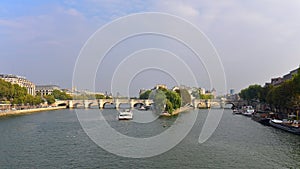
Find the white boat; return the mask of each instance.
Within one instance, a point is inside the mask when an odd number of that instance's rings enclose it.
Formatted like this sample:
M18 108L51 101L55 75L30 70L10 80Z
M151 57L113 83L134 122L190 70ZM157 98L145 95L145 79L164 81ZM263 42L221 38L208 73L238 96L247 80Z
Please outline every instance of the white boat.
M127 110L120 112L118 118L120 120L129 120L133 119L133 114L130 110Z
M254 110L252 106L245 106L244 105L242 114L246 116L252 116L252 115L254 112Z
M282 130L290 132L295 134L300 135L300 128L299 121L295 120L293 121L289 121L285 119L283 120L274 119L269 121L270 125L276 128L282 129Z

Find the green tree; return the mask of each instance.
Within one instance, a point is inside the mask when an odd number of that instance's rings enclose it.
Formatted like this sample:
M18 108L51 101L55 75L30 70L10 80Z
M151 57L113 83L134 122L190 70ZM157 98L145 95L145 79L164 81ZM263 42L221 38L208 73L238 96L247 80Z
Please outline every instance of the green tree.
M55 101L55 99L53 95L45 95L44 97L46 100L48 104L49 105L53 104Z
M268 95L268 93L272 90L273 86L271 85L267 85L269 86L264 86L261 91L260 98L260 102L265 103L269 102L267 101Z
M96 94L95 97L97 99L105 99L105 95L101 94Z
M149 99L152 99L154 103L154 108L155 112L160 113L165 110L166 112L167 110L170 114L175 110L181 107L181 98L179 94L177 92L161 88L162 89L152 90L154 91L150 92Z
M42 103L43 101L42 97L40 96L35 96L34 99L34 105L38 105Z
M166 97L171 103L174 109L176 109L180 108L181 104L181 99L179 94L173 91L167 90L165 92Z
M20 86L16 84L12 84L9 82L3 81L5 80L0 79L0 99L3 100L14 100L12 99L27 95L27 91L26 88Z
M0 100L8 100L14 105L24 105L22 104L36 105L40 104L42 102L40 97L38 96L34 96L30 95L27 93L27 89L24 87L22 87L17 84L12 84L1 79L0 80Z
M140 94L139 98L142 99L148 99L151 92L151 90L148 90Z
M244 98L242 99L249 101L247 102L254 101L261 100L262 87L260 85L254 84L256 85L250 85L248 88L241 90L240 94L239 94L241 98Z
M215 97L211 94L200 94L200 99L209 100L209 99L213 99Z
M168 100L166 100L166 102L165 111L167 111L170 115L174 110L172 103Z
M14 98L12 102L13 105L23 105L24 103L24 99L25 101L24 96L22 96L20 97Z
M194 89L191 94L191 95L197 99L200 99L200 90L198 89Z
M62 100L70 100L73 98L65 92L55 89L54 91L53 89L52 95L53 95L55 99Z
M24 99L24 102L25 104L34 105L34 96L30 95L26 95Z
M164 112L166 101L167 100L164 92L160 90L155 90L151 92L149 96L149 99L152 99L154 103L154 112L158 114L160 114L163 110Z
M176 94L177 92L181 98L182 104L181 102L181 106L184 106L191 103L191 96L187 89L178 89L180 90L175 90Z

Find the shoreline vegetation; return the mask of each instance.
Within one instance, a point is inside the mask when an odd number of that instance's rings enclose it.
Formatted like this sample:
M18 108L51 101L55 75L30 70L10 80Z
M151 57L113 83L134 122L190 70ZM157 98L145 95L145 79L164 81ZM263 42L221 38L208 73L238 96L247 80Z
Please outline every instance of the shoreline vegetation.
M244 89L243 88L239 94L241 98L248 102L248 105L251 105L259 110L265 111L263 110L271 111L275 113L279 113L284 115L286 119L289 114L294 114L300 110L300 67L295 70L293 74L287 74L290 76L284 75L289 78L284 79L284 77L275 78L271 80L271 83L267 83L263 86L256 84L251 85ZM277 82L276 79L280 79Z
M182 113L188 110L193 109L192 107L181 107L177 109L171 113L171 116L178 115L180 113Z
M66 106L57 106L59 107L55 107L39 108L29 109L17 110L13 110L5 112L1 112L0 114L0 118L2 117L15 116L29 114L41 112L55 110L66 109Z
M179 115L181 113L185 112L185 111L193 109L194 108L190 107L184 106L186 107L181 107L175 110L171 113L164 113L159 116L164 117L169 117Z

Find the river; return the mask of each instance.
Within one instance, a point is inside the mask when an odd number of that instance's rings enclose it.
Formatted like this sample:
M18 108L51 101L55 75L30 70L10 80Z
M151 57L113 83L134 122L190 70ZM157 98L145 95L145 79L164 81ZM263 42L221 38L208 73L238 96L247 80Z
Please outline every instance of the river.
M218 127L211 137L205 142L201 144L198 142L199 134L207 115L208 110L194 110L189 113L198 113L197 119L192 129L180 143L170 150L160 155L146 158L128 158L115 155L108 152L95 144L87 135L82 128L77 118L76 113L72 110L65 109L20 116L8 117L0 118L0 131L1 135L0 142L0 168L223 168L300 168L300 136L291 134L274 128L262 125L246 117L238 115L233 115L231 110L225 110ZM120 121L116 120L117 110L107 109L102 113L110 125L121 133L133 137L148 137L160 133L172 125L177 125L174 122L176 118L166 119L159 119L150 123L138 124L133 121ZM180 114L179 118L188 114ZM118 140L110 140L112 143Z

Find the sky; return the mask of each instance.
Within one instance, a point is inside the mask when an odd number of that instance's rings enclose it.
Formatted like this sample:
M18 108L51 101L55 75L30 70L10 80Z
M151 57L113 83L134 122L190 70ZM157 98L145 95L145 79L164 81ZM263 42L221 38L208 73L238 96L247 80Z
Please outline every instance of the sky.
M21 75L25 77L36 84L55 84L65 88L71 88L74 69L81 50L91 36L99 29L117 19L131 14L147 12L160 12L180 17L194 25L206 35L218 53L220 58L226 79L226 91L220 91L223 93L233 89L237 92L251 84L258 84L263 85L272 78L281 76L300 66L300 21L300 1L296 0L285 1L281 0L253 0L249 1L235 0L218 1L214 0L192 0L188 1L170 0L161 1L149 0L138 1L107 0L51 0L37 1L9 0L11 1L0 1L0 73ZM103 59L105 64L98 69L95 82L97 91L108 92L122 84L121 80L115 82L119 85L112 85L113 78L112 73L117 69L116 62L120 63L122 59L120 55L125 52L127 57L136 50L153 47L167 49L170 44L177 49L177 53L184 51L178 44L167 38L152 36L144 36L130 39L117 47ZM137 94L140 88L149 88L158 83L166 84L171 87L179 82L169 73L154 68L137 72L128 85L131 94ZM195 75L199 86L208 89L214 88L213 84L208 83L209 79L205 66L198 63L187 63ZM167 62L166 67L171 68L175 63ZM166 52L162 52L160 57L168 57ZM145 56L132 56L135 57L146 57ZM188 51L182 54L187 55ZM148 58L153 58L150 54ZM184 56L179 56L184 60Z

